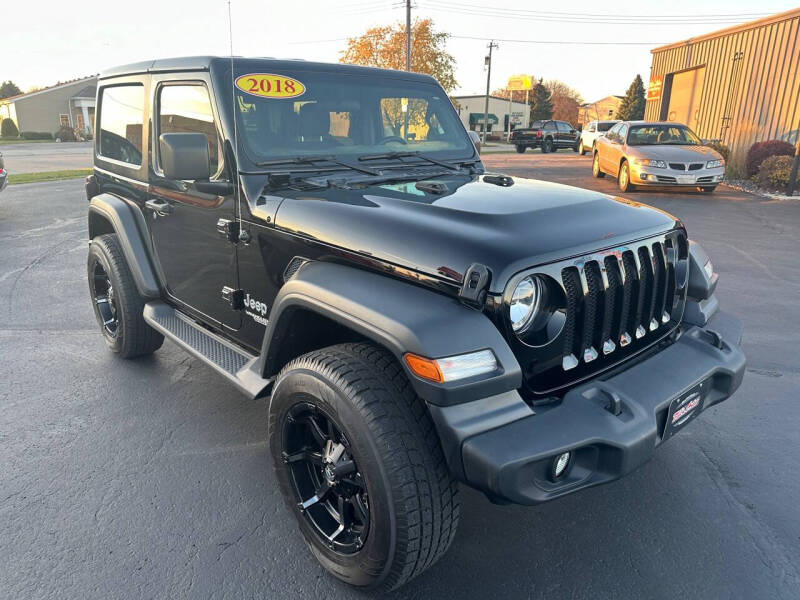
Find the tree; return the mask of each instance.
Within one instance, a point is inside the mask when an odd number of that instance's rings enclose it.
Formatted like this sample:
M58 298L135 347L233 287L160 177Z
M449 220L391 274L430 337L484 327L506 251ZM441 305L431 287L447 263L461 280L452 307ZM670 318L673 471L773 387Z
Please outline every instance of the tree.
M581 95L578 91L561 81L557 80L551 80L544 83L551 95L551 101L553 108L553 113L552 118L558 120L566 121L572 124L576 124L578 119L578 109L583 100Z
M532 99L531 120L538 120L551 119L553 116L553 105L551 101L551 96L550 92L544 84L541 78L534 86L532 93Z
M620 120L640 120L644 118L646 100L643 82L641 77L637 74L633 81L627 90L616 116Z
M14 121L9 118L4 118L0 124L0 136L10 138L15 138L19 136L19 132L17 127Z
M8 98L14 96L21 94L22 90L15 84L12 81L8 80L1 83L0 86L0 99Z
M369 28L364 35L348 39L346 49L341 52L340 62L391 69L404 70L406 65L406 30L404 22L389 26ZM432 19L417 20L413 23L411 33L411 71L428 74L434 77L448 93L458 85L455 76L455 58L445 50L449 33L435 31Z

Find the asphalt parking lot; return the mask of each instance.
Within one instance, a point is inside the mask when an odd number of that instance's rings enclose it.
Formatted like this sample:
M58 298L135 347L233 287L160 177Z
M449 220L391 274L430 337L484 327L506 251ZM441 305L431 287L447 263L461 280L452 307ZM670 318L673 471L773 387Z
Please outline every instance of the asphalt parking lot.
M0 368L0 597L13 598L371 598L329 578L307 551L278 493L269 462L264 403L247 401L205 366L167 342L154 356L134 361L119 361L105 349L91 310L85 278L86 206L82 180L11 186L0 194ZM738 394L708 411L658 452L655 459L623 480L535 508L491 505L479 494L462 487L461 525L454 544L444 560L396 594L396 598L800 598L800 351L800 310L796 299L800 290L800 202L770 201L720 187L714 196L651 191L627 195L678 215L710 254L721 276L718 293L723 306L744 319L748 372ZM488 168L616 193L612 179L592 180L589 159L567 152L549 155L531 153L485 157Z

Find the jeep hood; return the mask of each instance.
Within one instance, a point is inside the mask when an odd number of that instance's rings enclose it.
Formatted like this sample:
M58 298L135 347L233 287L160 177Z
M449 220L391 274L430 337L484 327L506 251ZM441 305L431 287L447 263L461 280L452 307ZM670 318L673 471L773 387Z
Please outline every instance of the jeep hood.
M362 189L329 188L321 191L295 192L283 196L274 219L276 227L327 245L344 249L458 284L471 263L482 263L492 271L491 292L500 292L513 274L526 268L655 235L683 225L668 213L636 202L574 187L514 177L512 186L506 187L487 181L485 176L454 175L435 179L447 186L447 192L437 195L418 189L416 182L370 186Z

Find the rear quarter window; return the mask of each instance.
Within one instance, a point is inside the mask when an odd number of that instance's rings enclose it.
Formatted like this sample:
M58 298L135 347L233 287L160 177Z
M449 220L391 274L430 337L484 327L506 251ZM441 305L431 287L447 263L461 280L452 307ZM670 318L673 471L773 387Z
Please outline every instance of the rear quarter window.
M106 87L102 89L100 97L100 106L98 146L98 154L102 157L135 166L140 166L142 161L143 122L144 110L144 87L139 84Z

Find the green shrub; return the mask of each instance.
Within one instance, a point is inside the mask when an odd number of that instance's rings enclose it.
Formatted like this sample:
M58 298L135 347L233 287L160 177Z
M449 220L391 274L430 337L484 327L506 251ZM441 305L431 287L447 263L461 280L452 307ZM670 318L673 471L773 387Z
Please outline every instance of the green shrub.
M758 173L761 163L766 159L772 156L789 155L794 155L794 147L787 142L778 140L772 140L768 141L754 143L749 149L747 153L746 164L747 173L748 177L753 177Z
M19 132L17 127L14 121L9 118L4 118L0 124L0 136L10 138L15 138L19 136Z
M20 133L20 137L27 140L42 140L53 139L53 135L48 132L42 132L26 131Z
M766 158L761 164L755 179L759 186L766 189L782 191L788 187L794 156L779 155ZM800 181L800 173L797 174L796 183Z
M723 158L727 162L730 151L729 147L722 143L718 141L713 141L706 144L706 146L718 152Z

